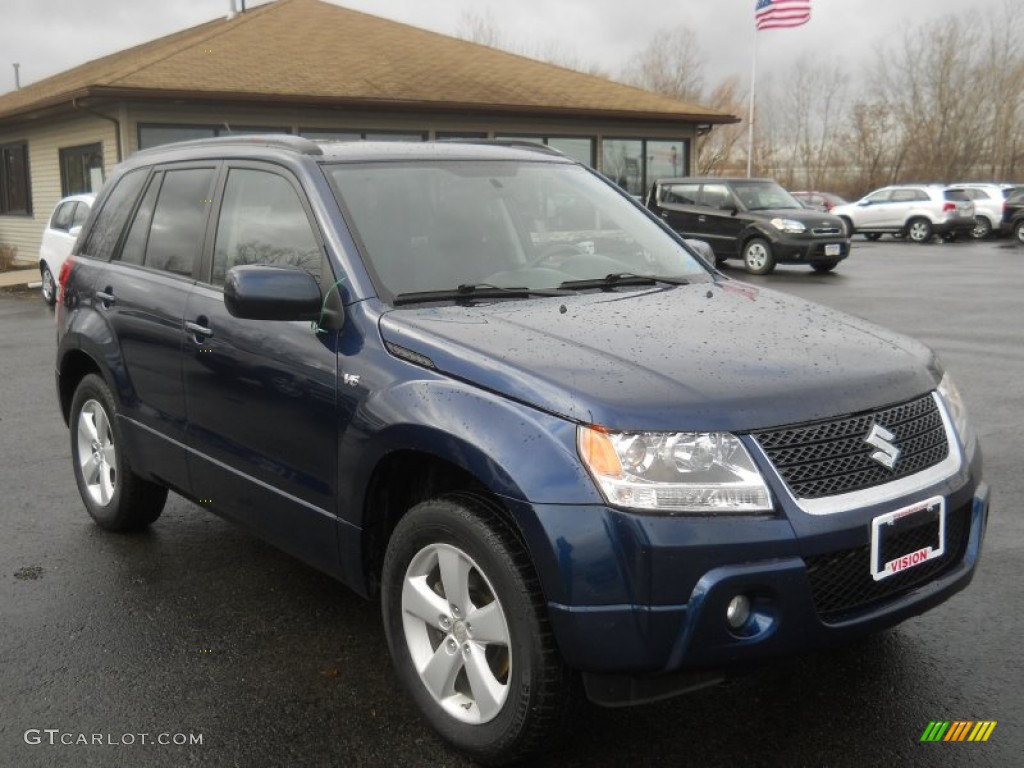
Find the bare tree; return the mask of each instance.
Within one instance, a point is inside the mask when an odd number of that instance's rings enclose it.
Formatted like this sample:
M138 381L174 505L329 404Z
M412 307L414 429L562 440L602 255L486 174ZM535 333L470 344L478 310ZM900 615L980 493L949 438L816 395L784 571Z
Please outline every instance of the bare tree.
M696 33L684 24L673 28L658 31L647 46L623 73L623 77L626 81L655 92L684 101L700 102L704 89L704 56Z
M740 123L722 125L716 126L709 132L699 137L697 143L696 170L699 175L721 174L736 162L736 157L742 146L746 136L747 104L747 95L742 88L739 78L734 76L724 80L712 90L702 102L703 105L718 112L735 115L741 117Z

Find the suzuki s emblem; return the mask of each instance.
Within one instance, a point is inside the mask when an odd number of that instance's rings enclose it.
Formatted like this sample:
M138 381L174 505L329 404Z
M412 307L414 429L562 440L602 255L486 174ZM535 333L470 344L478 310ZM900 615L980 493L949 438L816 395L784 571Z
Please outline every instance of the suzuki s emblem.
M864 442L878 450L871 454L871 458L892 471L901 453L900 449L892 443L896 436L883 427L874 424Z

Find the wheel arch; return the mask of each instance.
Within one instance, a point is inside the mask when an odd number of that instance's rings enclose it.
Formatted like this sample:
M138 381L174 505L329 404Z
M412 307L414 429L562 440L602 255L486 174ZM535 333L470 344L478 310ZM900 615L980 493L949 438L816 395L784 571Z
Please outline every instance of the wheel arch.
M80 382L88 374L93 373L102 377L109 387L111 383L104 375L100 367L92 357L81 349L73 349L64 355L59 364L58 393L61 412L66 425L70 425L70 413L72 400Z

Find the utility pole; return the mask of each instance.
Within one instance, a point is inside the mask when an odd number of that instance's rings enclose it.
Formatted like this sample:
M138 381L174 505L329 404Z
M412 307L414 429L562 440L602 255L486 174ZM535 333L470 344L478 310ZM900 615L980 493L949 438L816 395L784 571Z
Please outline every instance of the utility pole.
M13 63L14 74L15 84L15 89L20 91L20 77L19 73L20 63Z

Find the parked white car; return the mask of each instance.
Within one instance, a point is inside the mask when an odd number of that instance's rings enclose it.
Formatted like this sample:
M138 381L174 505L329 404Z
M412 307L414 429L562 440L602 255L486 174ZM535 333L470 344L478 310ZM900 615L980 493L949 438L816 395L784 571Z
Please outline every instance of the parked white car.
M952 185L948 188L962 191L975 204L975 219L976 225L971 234L976 239L983 239L987 237L994 231L998 231L1003 214L1004 194L1005 185L990 183L960 182Z
M917 243L927 243L935 234L947 240L972 232L976 224L974 205L962 191L952 190L942 185L924 184L906 184L885 187L869 194L857 202L833 207L831 214L844 220L849 236L859 232L872 241L887 233L904 236Z
M72 195L62 199L55 208L44 231L39 254L39 267L42 281L41 294L44 301L52 306L56 300L57 288L57 279L62 265L69 255L81 228L87 218L96 196L90 193Z

